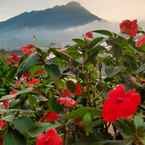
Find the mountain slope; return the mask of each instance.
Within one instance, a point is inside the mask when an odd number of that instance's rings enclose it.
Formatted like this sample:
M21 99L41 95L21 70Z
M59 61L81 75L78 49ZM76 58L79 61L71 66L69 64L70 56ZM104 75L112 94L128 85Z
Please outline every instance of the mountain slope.
M26 12L22 14L12 18L4 22L1 22L0 25L0 30L5 30L19 29L28 28L41 27L51 29L63 29L76 26L83 25L96 20L101 20L100 18L92 14L78 3L76 2L71 2L67 4L62 6L58 6L44 10L38 11Z

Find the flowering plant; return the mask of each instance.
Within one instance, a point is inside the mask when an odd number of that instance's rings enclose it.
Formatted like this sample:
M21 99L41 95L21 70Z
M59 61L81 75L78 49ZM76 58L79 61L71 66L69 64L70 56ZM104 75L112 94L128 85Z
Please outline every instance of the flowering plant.
M75 43L63 49L55 48L43 49L31 44L25 46L21 48L23 54L19 56L15 53L9 54L0 54L0 83L0 144L3 145L85 145L145 145L145 59L145 32L139 28L136 20L125 20L120 25L121 34L105 30L98 30L85 33L82 39L72 39Z

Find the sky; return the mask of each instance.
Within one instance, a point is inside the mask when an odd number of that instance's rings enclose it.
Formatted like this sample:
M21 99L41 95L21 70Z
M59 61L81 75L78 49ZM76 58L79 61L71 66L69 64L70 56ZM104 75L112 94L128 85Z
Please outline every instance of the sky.
M6 20L11 17L15 16L26 11L39 10L44 9L58 5L62 5L67 3L71 1L76 1L82 3L80 4L89 10L89 11L98 16L107 20L114 21L120 21L124 19L134 19L145 20L145 0L0 0L0 21L2 21Z

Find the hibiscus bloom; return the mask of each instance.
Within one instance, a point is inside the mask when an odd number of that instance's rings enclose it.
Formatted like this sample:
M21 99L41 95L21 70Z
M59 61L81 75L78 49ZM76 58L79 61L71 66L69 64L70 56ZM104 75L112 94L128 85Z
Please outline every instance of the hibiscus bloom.
M114 122L120 119L127 119L133 115L137 110L137 108L141 102L141 98L139 94L134 90L130 90L126 92L125 90L125 86L123 84L119 84L121 85L118 85L113 89L110 91L109 90L108 96L103 105L103 110L102 117L103 115L103 120L107 122Z
M38 75L43 75L47 73L46 70L40 69L36 71L35 74Z
M63 90L60 95L62 97L72 97L73 95L73 94L70 90L66 88L66 89Z
M8 57L7 62L7 64L12 64L19 63L20 59L20 56L15 53L13 53Z
M27 80L28 80L31 75L29 72L24 72L22 75L21 79L26 81Z
M31 55L34 51L34 45L30 44L27 45L22 47L21 50L23 53L24 54L28 56Z
M42 133L39 135L38 136L36 140L36 145L63 145L63 140L61 136L59 136L59 135L55 129L53 129L55 128L51 129L44 133Z
M76 96L80 96L82 92L82 89L80 83L77 83L75 89L75 94Z
M36 85L40 83L40 80L36 78L32 78L31 80L27 81L28 86L30 86L30 87L34 85Z
M88 32L84 34L85 41L86 40L92 40L93 38L93 33L92 32Z
M137 49L138 48L144 45L145 43L145 35L142 36L137 40L135 46L136 44Z
M9 93L9 95L13 96L15 98L17 95L17 90L16 89L12 89Z
M4 109L8 109L10 105L10 101L6 99L5 101L4 99L3 103L2 101Z
M42 118L43 121L48 122L54 122L58 120L60 116L59 115L57 112L49 112L45 114Z
M5 127L7 124L8 123L4 120L0 119L0 127L1 129Z
M137 20L129 21L131 20L125 20L121 22L120 25L120 31L123 33L125 33L133 37L136 36L136 35L138 31L138 27Z
M70 108L75 107L77 103L76 102L74 99L67 97L60 97L59 99L58 97L58 102L60 105L64 105L66 107Z

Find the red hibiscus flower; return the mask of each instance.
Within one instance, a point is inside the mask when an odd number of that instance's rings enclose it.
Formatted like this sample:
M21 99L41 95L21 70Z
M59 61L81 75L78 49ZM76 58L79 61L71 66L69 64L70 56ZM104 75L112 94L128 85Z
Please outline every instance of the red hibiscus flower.
M20 61L20 56L15 53L12 53L10 57L11 57L13 61L18 62Z
M80 83L77 83L75 89L75 94L76 96L80 96L82 92L82 89Z
M114 122L120 119L127 119L133 115L137 110L137 108L141 101L141 98L139 94L134 90L129 90L127 93L125 90L125 86L121 84L122 85L117 85L115 88L110 91L109 90L108 96L103 105L103 110L102 117L103 115L103 120L107 122Z
M13 89L8 93L15 98L17 95L17 90L15 89Z
M120 25L120 31L123 33L125 33L133 37L136 36L136 35L138 31L138 27L137 20L129 21L131 20L125 20L121 22Z
M135 46L136 44L137 49L138 48L145 44L145 35L142 36L137 40Z
M30 87L34 85L36 85L40 83L40 80L36 78L32 78L31 80L27 81L27 83Z
M23 73L21 78L23 79L21 80L26 80L24 81L28 80L31 75L29 72L25 72Z
M61 105L65 105L63 106L70 108L75 107L77 103L76 102L74 99L67 97L61 97L58 99L58 103Z
M45 70L41 69L39 70L38 70L34 73L37 75L43 75L47 73Z
M5 127L7 124L8 123L4 120L0 119L0 127L1 129Z
M10 105L10 104L9 100L4 100L3 103L3 107L6 109L8 109Z
M19 63L20 59L20 56L15 53L13 53L8 57L7 62L7 64L12 64Z
M23 53L24 54L28 56L31 55L34 51L34 45L30 44L27 45L22 47L21 50Z
M73 96L72 92L68 89L67 88L63 90L60 95L62 97L72 97Z
M51 130L46 131L48 132L42 133L39 135L38 136L36 140L36 145L63 145L63 140L61 136L59 136L59 135L55 129L49 129Z
M43 121L48 122L54 122L58 120L60 116L59 115L57 112L49 112L45 114L42 118Z
M85 41L86 40L92 40L93 38L93 33L92 32L88 32L84 34Z

